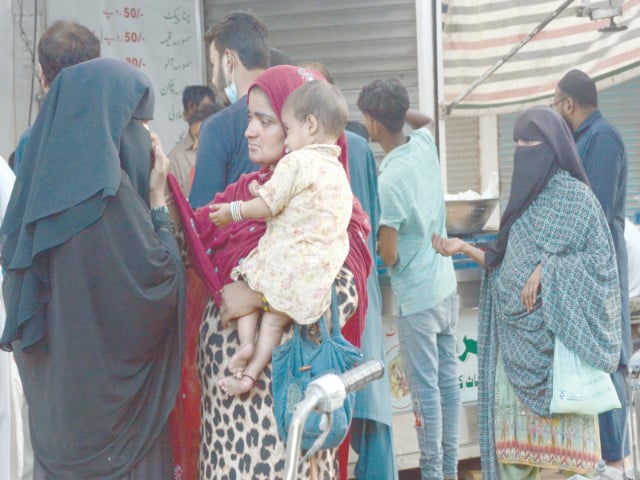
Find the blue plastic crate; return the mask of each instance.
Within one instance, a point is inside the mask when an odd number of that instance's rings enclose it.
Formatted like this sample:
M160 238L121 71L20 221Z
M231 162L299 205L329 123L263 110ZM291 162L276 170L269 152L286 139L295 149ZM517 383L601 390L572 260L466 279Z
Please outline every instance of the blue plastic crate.
M476 262L470 259L466 261L453 262L454 270L480 269L480 265Z

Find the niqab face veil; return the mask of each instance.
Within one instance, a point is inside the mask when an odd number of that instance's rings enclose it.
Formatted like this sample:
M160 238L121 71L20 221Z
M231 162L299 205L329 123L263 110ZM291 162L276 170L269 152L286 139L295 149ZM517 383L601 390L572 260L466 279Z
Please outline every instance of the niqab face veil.
M514 163L509 200L501 218L497 241L489 246L485 255L485 268L494 268L501 262L506 250L510 228L535 199L559 168L566 170L574 177L589 185L588 178L576 149L570 129L562 118L554 109L547 107L532 107L518 116L514 124L513 137L515 141L522 140L532 142L542 142L538 145L523 147L517 146L514 155Z
M100 58L63 69L52 84L30 134L4 221L0 230L0 244L3 268L17 276L5 293L9 318L0 342L0 348L10 349L12 340L20 338L25 351L46 336L44 311L49 298L49 283L47 265L41 258L46 251L65 242L101 218L108 199L117 193L124 172L128 175L141 198L148 204L151 143L149 134L139 121L152 118L154 102L150 80L141 72L121 60Z

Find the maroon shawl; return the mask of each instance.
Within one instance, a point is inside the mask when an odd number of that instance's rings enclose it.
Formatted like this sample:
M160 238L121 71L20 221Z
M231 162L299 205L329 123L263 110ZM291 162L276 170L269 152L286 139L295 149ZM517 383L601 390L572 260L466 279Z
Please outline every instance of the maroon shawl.
M184 228L185 237L193 266L202 278L217 304L220 300L220 288L231 281L230 274L232 270L258 243L265 230L265 221L262 219L233 222L221 228L216 227L209 219L209 204L199 208L194 212L180 191L175 179L170 178L170 184ZM371 259L367 246L367 240L370 233L370 225L368 217L354 195L352 216L348 229L350 248L346 263L355 278L358 297L358 307L341 332L355 346L360 346L367 304L367 280L371 265ZM249 96L253 88L259 88L270 98L273 110L279 117L286 97L294 90L307 81L323 78L317 72L297 67L282 65L268 69L259 76L249 89ZM271 178L272 171L266 166L258 171L242 175L237 182L228 186L225 191L217 194L211 203L238 201L246 201L253 198L247 187L255 180L261 185ZM340 160L348 174L347 149L345 135L337 141L342 150Z

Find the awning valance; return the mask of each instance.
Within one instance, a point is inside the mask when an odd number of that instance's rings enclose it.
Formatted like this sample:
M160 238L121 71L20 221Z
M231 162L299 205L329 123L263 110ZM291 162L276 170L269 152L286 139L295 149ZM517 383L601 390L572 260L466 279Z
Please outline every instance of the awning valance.
M521 111L526 105L549 103L557 83L564 73L573 68L579 68L596 80L599 90L640 75L640 0L618 0L614 5L622 4L623 14L614 19L617 24L626 26L627 30L605 33L598 30L609 25L609 19L593 21L588 17L576 17L576 8L582 5L582 0L576 0L564 10L505 63L457 105L450 113L455 116ZM449 104L470 85L503 57L564 2L560 0L451 0L445 3L447 8L443 15L443 64L445 104ZM591 7L608 6L608 2L592 2Z

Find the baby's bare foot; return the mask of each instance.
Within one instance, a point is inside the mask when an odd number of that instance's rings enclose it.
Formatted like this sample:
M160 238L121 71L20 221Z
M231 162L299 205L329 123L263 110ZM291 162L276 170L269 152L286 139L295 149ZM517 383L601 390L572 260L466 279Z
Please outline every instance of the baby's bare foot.
M256 383L255 379L248 374L244 374L239 378L232 376L226 377L222 379L218 380L217 384L223 391L229 395L238 395L249 392L255 385Z
M247 364L252 357L254 352L254 345L250 342L239 347L231 358L229 362L229 369L234 376L239 379L242 375Z

